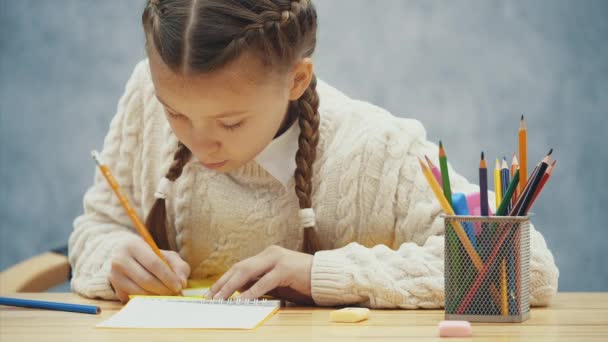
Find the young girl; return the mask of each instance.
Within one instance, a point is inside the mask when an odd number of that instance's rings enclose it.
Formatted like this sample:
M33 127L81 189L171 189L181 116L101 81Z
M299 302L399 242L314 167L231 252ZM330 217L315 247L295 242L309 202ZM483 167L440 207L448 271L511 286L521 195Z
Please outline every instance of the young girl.
M397 118L377 106L350 98L316 78L311 58L316 44L317 14L310 0L150 0L142 15L148 58L136 65L104 142L102 157L135 205L140 216L148 215L146 224L170 265L164 264L132 229L128 216L99 172L84 199L84 214L76 219L69 243L73 290L85 296L127 301L130 294L176 294L186 285L186 280L220 277L210 290L214 298L226 298L238 290L243 298L254 298L269 293L292 301L322 305L356 304L378 308L438 308L444 304L443 229L440 207L419 169L417 157L437 154L437 146L427 141L422 125L415 120ZM531 228L531 304L546 305L557 291L558 270L541 234ZM452 171L452 187L456 192L471 192L479 189Z

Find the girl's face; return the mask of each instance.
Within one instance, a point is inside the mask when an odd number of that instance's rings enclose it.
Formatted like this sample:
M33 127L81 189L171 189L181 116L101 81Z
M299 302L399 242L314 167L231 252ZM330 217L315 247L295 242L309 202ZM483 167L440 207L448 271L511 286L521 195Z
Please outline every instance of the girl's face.
M299 98L306 89L312 75L312 65L310 60L306 59L297 64L291 71L282 75L275 74L267 75L262 72L262 67L258 60L245 53L235 61L211 73L190 76L174 73L164 64L154 48L149 48L148 52L150 68L157 98L164 108L167 119L175 135L192 153L204 167L221 172L228 172L236 169L250 161L270 143L285 120L289 101Z

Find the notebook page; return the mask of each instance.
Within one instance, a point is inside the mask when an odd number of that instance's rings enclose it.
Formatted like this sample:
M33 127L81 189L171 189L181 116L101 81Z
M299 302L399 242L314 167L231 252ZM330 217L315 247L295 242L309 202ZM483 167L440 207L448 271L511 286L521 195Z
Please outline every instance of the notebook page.
M278 309L280 305L280 301L243 302L229 301L216 302L180 297L134 297L118 313L96 326L102 328L169 328L192 329L253 329Z

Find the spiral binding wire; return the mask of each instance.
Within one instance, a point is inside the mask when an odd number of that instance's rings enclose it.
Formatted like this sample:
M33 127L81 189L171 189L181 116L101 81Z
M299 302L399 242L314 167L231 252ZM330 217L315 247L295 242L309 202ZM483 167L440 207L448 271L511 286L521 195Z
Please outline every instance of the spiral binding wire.
M153 298L149 297L150 300L154 300L174 302L178 302L182 303L184 302L200 304L225 305L255 306L259 306L276 305L277 300L257 299L243 299L239 298L231 299L199 299L191 297L184 297L177 299L169 299L161 297L157 298Z

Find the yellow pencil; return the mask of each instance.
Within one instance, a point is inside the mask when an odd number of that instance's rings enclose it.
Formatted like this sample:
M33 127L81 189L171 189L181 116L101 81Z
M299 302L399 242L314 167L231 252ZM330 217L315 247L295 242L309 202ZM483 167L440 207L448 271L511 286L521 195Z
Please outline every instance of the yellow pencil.
M102 173L119 200L121 204L126 211L137 231L144 240L152 249L155 254L168 266L170 266L160 251L149 232L142 221L140 220L128 199L107 166L100 161L99 153L96 151L92 151L92 156L99 167Z
M420 158L418 158L421 168L426 179L444 211L449 215L456 215L452 207L448 202L442 190L429 169ZM453 226L456 233L465 249L478 271L481 271L483 267L483 262L475 250L467 236L463 228L459 222L452 222Z
M429 168L424 163L419 157L418 159L424 175L432 190L446 214L451 215L455 215L453 209L449 204L446 199L440 186L433 176ZM453 222L453 228L466 251L478 272L481 272L484 266L481 259L472 245L462 226L459 222ZM490 284L490 292L496 304L500 305L500 295L495 285L496 284Z
M500 165L498 157L496 160L494 174L494 185L496 201L496 211L499 207L502 200L502 187L501 174L501 170Z
M507 292L507 285L506 264L506 260L502 258L501 267L501 275L500 279L501 289L501 314L504 315L509 315L508 297Z

